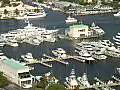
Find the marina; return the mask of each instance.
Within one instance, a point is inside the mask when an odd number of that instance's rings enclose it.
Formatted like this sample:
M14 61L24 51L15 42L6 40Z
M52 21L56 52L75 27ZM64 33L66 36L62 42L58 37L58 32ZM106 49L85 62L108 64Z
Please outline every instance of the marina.
M73 40L59 39L54 43L47 42L51 39L44 41L45 39L42 41L40 37L39 40L41 40L40 44L34 43L34 44L27 39L25 37L24 41L18 40L18 42L21 42L18 46L14 47L9 47L11 46L7 45L0 47L5 56L9 58L14 58L14 59L19 61L21 57L21 55L26 55L27 53L31 53L33 58L30 58L30 63L28 59L25 60L28 61L24 63L32 65L34 66L34 70L29 71L35 76L40 75L49 71L51 71L55 73L57 78L61 81L62 85L64 83L66 76L69 76L69 73L72 68L76 69L75 70L76 77L82 77L81 75L87 75L88 79L88 80L92 81L93 80L95 76L101 76L104 83L104 80L110 80L112 75L114 74L114 70L119 67L120 63L119 62L119 50L115 45L115 49L113 44L113 38L119 30L120 29L116 26L119 25L119 21L118 17L117 19L112 15L104 15L98 16L100 15L96 15L94 16L85 16L77 17L79 21L83 20L86 25L90 25L93 21L102 28L104 29L105 33L101 32L101 34L105 34L104 37L100 38L96 38L84 40ZM45 23L48 29L46 30L50 30L53 25L54 25L59 28L60 28L59 32L63 33L67 26L65 23L65 14L64 14L60 12L55 12L49 11L49 12L45 19L43 20L31 20L32 24L38 28L39 24L43 24ZM17 32L13 31L13 30L17 30L22 29L26 26L24 22L25 21L16 21L12 20L14 21L0 21L1 25L3 25L1 29L1 34L8 33L13 33L11 34L7 35L12 37L6 38L9 40L13 39L14 34L12 34ZM85 62L85 60L81 60L79 55L77 54L80 52L76 53L75 54L75 49L77 49L77 48L81 50L85 49L86 53L92 54L94 50L99 53L95 53L98 55L101 54L106 56L97 57L95 55L91 55L93 58L96 57L91 64L83 63L80 62ZM106 87L111 88L111 86L115 86L120 85L119 81L105 84L101 84L89 87L89 83L86 88L85 86L82 86L78 89L94 88L99 90L106 88ZM60 55L53 54L52 51L57 50L60 48L64 50L65 52L63 56L57 57ZM82 43L80 42L83 41L85 40L83 47L80 46L76 48L77 45ZM92 50L90 45L95 46ZM45 36L49 33L46 33L41 35ZM99 39L104 39L102 40L99 43ZM22 40L25 36L21 36ZM101 57L106 58L101 60ZM118 89L114 90L119 90L119 88L120 87L117 87ZM60 18L58 18L57 14L58 16L59 14ZM28 44L29 41L32 44ZM104 52L103 54L104 48L106 52ZM56 17L51 17L54 15ZM29 37L30 34L27 33ZM55 40L51 40L51 42L54 41ZM21 43L23 42L27 42L27 43ZM102 50L103 51L98 51L98 50ZM90 20L87 18L91 18ZM111 30L115 29L115 31ZM32 40L34 39L32 36ZM96 45L97 47L96 49L95 47ZM31 29L35 30L34 28ZM99 81L98 79L95 80ZM86 44L89 43L89 45ZM2 52L1 55L3 55ZM4 23L5 25L2 24ZM81 80L80 78L78 79ZM120 78L116 79L117 80Z

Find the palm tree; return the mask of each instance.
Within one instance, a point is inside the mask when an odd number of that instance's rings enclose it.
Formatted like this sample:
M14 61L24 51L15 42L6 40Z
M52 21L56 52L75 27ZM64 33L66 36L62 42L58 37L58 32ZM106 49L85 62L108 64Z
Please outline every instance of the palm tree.
M17 15L19 15L19 10L17 8L15 11L16 16Z
M4 11L5 17L8 13L8 12L5 8Z

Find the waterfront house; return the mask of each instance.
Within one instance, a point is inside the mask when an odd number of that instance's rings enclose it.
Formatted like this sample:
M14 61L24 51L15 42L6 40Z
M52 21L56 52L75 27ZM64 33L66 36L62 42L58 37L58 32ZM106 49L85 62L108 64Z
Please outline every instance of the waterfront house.
M33 77L30 73L29 70L30 70L28 66L25 66L20 63L19 62L12 59L7 59L9 60L1 60L0 63L0 71L3 72L6 77L12 82L24 88L28 88L32 87L33 81Z
M13 18L19 15L22 15L26 13L26 11L28 11L32 12L36 10L38 8L36 7L35 7L27 5L23 5L23 4L21 1L18 6L15 7L11 6L1 7L0 10L0 17L1 19L8 18ZM17 9L17 14L16 12Z

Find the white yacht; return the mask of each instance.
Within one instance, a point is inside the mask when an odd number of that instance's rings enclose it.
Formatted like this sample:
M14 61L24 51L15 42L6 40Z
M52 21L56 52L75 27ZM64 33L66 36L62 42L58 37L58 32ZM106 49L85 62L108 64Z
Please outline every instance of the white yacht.
M118 13L112 15L116 16L120 16L120 10Z
M85 72L82 77L78 77L77 79L82 85L86 87L90 87L91 86L89 82L88 81L87 74Z
M6 44L12 46L13 47L17 47L18 45L17 40L13 39L9 40L8 41L7 39Z
M78 54L82 56L80 57L84 60L89 61L94 61L95 59L86 51L82 51L82 53Z
M9 38L10 40L14 39L18 41L18 43L27 42L34 45L38 45L42 42L44 41L51 42L55 42L57 40L56 36L58 31L60 31L58 29L52 30L48 30L45 28L38 27L34 26L28 21L27 22L27 26L26 26L22 29L12 30L14 31L9 31L8 33L2 34L0 35L2 36L4 41L7 41Z
M70 17L66 17L68 18L64 21L67 23L77 23L77 19L74 18L69 16Z
M113 37L113 39L115 43L119 48L120 46L120 33L119 31L116 35L116 36Z
M52 50L52 53L56 56L60 58L64 58L68 55L66 55L66 51L65 50L61 48L57 48L56 50Z
M32 53L28 53L25 55L21 55L21 56L25 61L30 62L34 62L35 60L32 55Z
M18 20L30 19L41 18L42 18L46 16L46 13L44 12L26 12L26 14L16 17L17 21Z
M87 50L82 49L78 51L79 50L75 50L75 52L79 54L79 59L87 61L94 61L95 59L89 54Z
M67 88L70 89L74 89L78 86L78 82L76 76L75 75L75 71L76 70L72 69L69 77L66 77L66 82L64 83Z
M93 22L90 28L91 29L96 31L99 36L100 34L100 36L104 34L105 34L104 30L98 26L96 26L94 22Z
M107 59L107 57L100 49L98 50L92 55L94 59L95 58L99 60L103 60Z

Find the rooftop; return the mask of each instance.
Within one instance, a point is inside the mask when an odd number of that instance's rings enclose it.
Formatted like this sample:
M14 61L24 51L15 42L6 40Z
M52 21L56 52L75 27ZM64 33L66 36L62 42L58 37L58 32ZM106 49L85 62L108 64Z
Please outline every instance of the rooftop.
M2 63L7 65L15 70L21 70L30 69L26 66L25 66L14 60L8 59L10 60L3 60Z
M88 26L86 25L80 24L82 25L75 25L69 27L71 28L88 28Z

